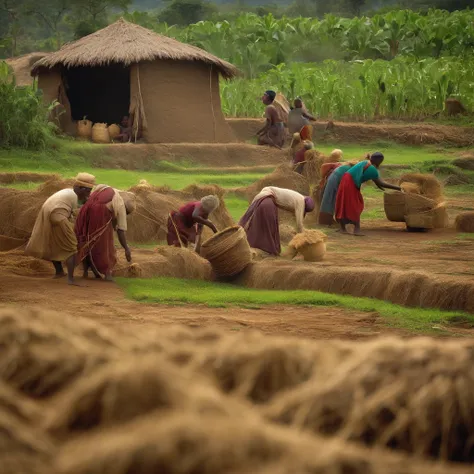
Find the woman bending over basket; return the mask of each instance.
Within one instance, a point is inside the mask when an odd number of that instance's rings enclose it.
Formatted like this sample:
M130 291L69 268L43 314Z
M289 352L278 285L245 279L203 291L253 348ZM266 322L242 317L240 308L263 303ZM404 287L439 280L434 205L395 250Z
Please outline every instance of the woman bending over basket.
M254 198L249 208L239 222L246 232L248 241L251 247L260 249L272 255L279 255L281 251L278 214L278 209L286 210L294 213L296 220L296 229L298 233L303 232L304 228L303 223L306 213L311 212L314 208L314 202L312 198L306 197L295 191L271 186L263 188L259 194Z
M368 181L372 180L380 190L391 189L401 191L400 187L385 182L380 179L378 170L384 159L384 155L378 151L370 155L370 159L362 161L353 166L344 173L338 188L336 200L336 218L340 225L340 229L341 233L347 234L346 225L351 224L355 225L354 235L360 236L363 235L360 230L360 217L364 208L364 201L360 189L362 184Z
M136 207L136 198L133 193L120 191L104 184L101 184L95 187L89 199L82 207L78 215L75 226L75 232L78 240L79 260L83 262L83 277L88 279L88 271L90 267L96 278L101 278L101 274L104 275L106 281L112 281L112 273L117 261L116 251L114 241L114 230L116 230L119 241L124 250L127 261L131 262L131 252L126 240L127 222L127 215L133 212Z
M190 202L180 207L178 211L172 211L169 216L168 221L168 228L167 239L168 245L178 247L188 247L189 242L196 243L196 252L200 252L202 230L204 225L208 227L215 233L217 233L217 228L208 218L210 214L218 208L219 204L219 198L214 195L204 196L200 201Z

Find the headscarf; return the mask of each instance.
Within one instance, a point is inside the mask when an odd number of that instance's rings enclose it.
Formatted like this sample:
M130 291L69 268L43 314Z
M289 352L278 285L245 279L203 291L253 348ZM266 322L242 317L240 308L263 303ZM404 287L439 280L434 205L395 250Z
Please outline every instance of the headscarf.
M271 90L267 90L266 92L265 90L265 95L266 95L273 101L276 97L276 95L275 91Z
M119 191L119 193L124 203L127 213L130 214L136 210L136 196L134 193L125 191Z
M307 196L304 198L305 206L305 213L307 213L313 211L315 207L315 205L314 201L311 197Z
M74 186L77 186L85 188L92 189L95 185L95 176L92 175L88 173L87 173L82 172L77 175L75 179Z
M332 162L337 161L341 161L343 154L342 150L338 149L334 149L331 153L329 157Z
M200 202L201 202L202 209L209 214L211 214L214 210L218 208L220 202L218 197L214 195L210 195L203 197Z
M384 157L383 153L379 152L374 152L370 157L370 159L377 158L385 159L384 158Z

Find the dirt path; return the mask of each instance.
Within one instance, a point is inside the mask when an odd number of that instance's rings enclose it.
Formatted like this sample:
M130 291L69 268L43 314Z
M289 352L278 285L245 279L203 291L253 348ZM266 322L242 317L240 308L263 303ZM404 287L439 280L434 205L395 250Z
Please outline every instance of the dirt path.
M98 281L87 281L88 288L69 287L63 280L59 281L48 278L38 278L24 277L2 274L0 278L0 304L5 305L34 306L44 309L64 311L74 316L87 317L108 325L119 325L123 327L127 325L144 327L174 324L182 324L194 327L215 326L232 331L249 330L259 330L266 334L292 336L319 339L339 338L348 339L358 339L387 334L405 335L406 332L385 327L380 317L375 314L352 311L336 308L314 308L287 306L270 306L260 309L226 308L210 308L203 306L171 306L142 304L127 300L118 286Z

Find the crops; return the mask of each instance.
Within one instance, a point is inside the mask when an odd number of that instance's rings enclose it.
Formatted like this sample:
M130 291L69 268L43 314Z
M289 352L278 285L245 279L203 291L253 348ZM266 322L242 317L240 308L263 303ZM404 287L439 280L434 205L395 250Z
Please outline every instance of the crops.
M408 10L401 10L371 17L340 18L327 14L323 20L308 18L274 18L271 14L263 17L252 14L243 14L230 21L203 21L182 29L164 24L155 24L154 30L200 47L238 66L243 74L242 78L222 85L221 92L224 112L229 116L262 116L262 108L259 98L264 90L272 88L291 98L301 95L312 112L323 118L342 118L365 119L380 116L394 118L422 118L443 112L445 100L449 97L457 98L471 111L474 106L474 59L472 55L474 43L474 11L451 12L432 10L424 15Z
M449 97L458 97L468 110L474 110L474 58L463 60L459 58L427 58L419 61L411 58L399 57L389 62L382 60L370 60L349 62L328 60L318 64L307 64L295 63L288 65L281 65L254 79L238 79L221 85L222 102L224 113L230 116L262 116L263 110L259 98L264 90L271 88L281 92L290 99L300 95L310 110L322 118L346 118L365 119L380 116L394 118L421 118L443 112L445 100Z

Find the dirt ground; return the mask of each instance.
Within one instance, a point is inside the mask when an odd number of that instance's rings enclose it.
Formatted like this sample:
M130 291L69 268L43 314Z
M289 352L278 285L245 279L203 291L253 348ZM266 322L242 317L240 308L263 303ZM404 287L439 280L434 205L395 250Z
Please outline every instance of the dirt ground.
M111 326L119 325L123 328L127 325L142 328L174 324L181 324L193 327L203 327L214 326L231 331L257 330L270 335L281 335L320 339L340 338L345 339L359 339L386 334L405 335L404 331L384 327L379 315L334 308L315 308L284 306L268 306L261 309L225 308L210 308L203 306L174 306L141 304L126 299L117 284L91 280L86 281L87 288L69 287L64 280L55 280L47 276L39 277L28 277L16 276L2 272L0 276L0 304L42 308L57 311L59 307L65 312L76 317L86 317Z

